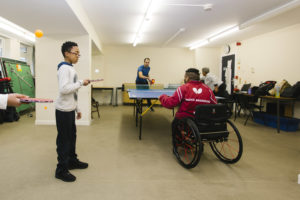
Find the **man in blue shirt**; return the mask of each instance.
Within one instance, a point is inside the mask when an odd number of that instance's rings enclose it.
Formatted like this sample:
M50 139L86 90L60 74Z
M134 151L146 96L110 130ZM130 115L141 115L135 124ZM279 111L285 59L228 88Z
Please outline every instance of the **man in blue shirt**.
M149 67L150 62L150 58L145 58L144 61L144 65L139 66L137 71L137 75L136 79L137 89L149 89L149 86L148 81L151 82L150 75L149 77L150 65ZM151 105L151 100L149 99L147 99L147 103L150 108ZM151 111L154 111L152 107L151 106Z

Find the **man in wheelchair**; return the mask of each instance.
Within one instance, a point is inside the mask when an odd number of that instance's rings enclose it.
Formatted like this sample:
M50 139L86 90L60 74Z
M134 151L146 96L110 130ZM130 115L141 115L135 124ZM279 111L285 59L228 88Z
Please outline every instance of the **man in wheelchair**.
M180 119L191 117L193 118L195 113L195 109L197 105L204 104L216 104L217 102L214 94L212 90L206 85L200 81L200 74L198 69L190 68L185 71L184 80L185 84L177 88L174 94L170 97L166 95L161 95L159 98L161 105L165 107L170 109L180 105L178 110L172 123L172 129L177 124Z
M235 163L240 159L242 152L242 141L239 133L235 126L229 120L228 110L226 106L221 104L217 104L215 96L212 90L206 85L200 81L200 71L194 68L188 68L185 73L184 80L185 84L179 87L172 96L162 95L159 98L162 106L170 109L179 105L179 108L172 123L172 136L173 152L180 164L184 167L189 169L195 167L200 160L203 149L203 143L207 142L210 146L217 157L222 161L226 163Z

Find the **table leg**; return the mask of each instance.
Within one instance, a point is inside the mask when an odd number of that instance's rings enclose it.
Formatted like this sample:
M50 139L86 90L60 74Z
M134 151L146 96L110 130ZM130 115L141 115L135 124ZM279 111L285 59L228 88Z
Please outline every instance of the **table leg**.
M279 103L279 98L277 101L277 133L280 133L280 116Z
M136 107L136 99L134 99L133 108L133 115L137 114L136 113L135 111Z
M139 131L139 140L141 140L142 134L142 117L140 114L140 118Z
M134 100L136 101L135 107L134 111L135 109L136 126L137 128L138 124L138 122L139 112L138 114L139 110L138 112L139 108L138 110L139 105L138 104L138 100Z
M112 87L111 94L111 103L109 104L113 105L113 97L114 89Z
M143 107L142 109L143 105L143 99L142 99L138 102L140 102L139 105L139 110L138 108L139 112L138 111L139 119L139 140L141 140L142 134L142 120L143 116L142 115L143 111Z
M118 89L116 87L115 98L115 106L118 106Z

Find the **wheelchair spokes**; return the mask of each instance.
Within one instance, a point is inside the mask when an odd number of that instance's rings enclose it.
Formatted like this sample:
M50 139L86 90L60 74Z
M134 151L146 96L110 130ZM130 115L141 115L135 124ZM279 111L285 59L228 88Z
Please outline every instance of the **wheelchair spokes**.
M227 123L227 130L229 134L228 134L227 138L220 142L215 141L211 141L210 144L211 147L216 156L222 161L226 163L233 163L237 162L240 158L242 154L243 148L242 140L238 130L237 129L232 122L228 120Z
M197 165L200 159L202 148L201 149L202 145L199 141L200 141L200 137L196 128L197 127L191 126L191 123L188 118L188 120L184 121L180 121L177 127L177 130L174 131L173 136L173 147L174 153L180 163L180 164L186 168L192 168Z
M195 113L195 118L185 118L177 121L173 121L174 125L172 123L172 129L173 151L179 163L184 167L188 169L195 167L200 160L203 150L203 144L208 142L214 154L223 162L231 164L237 162L241 158L243 151L243 146L242 139L238 130L232 122L228 120L230 116L226 105L218 104L214 105L197 105Z

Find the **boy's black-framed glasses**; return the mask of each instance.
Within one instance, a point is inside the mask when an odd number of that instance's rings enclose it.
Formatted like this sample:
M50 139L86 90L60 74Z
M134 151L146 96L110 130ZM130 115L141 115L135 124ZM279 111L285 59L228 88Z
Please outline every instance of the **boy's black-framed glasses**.
M69 51L69 53L73 54L79 57L82 56L78 53Z

